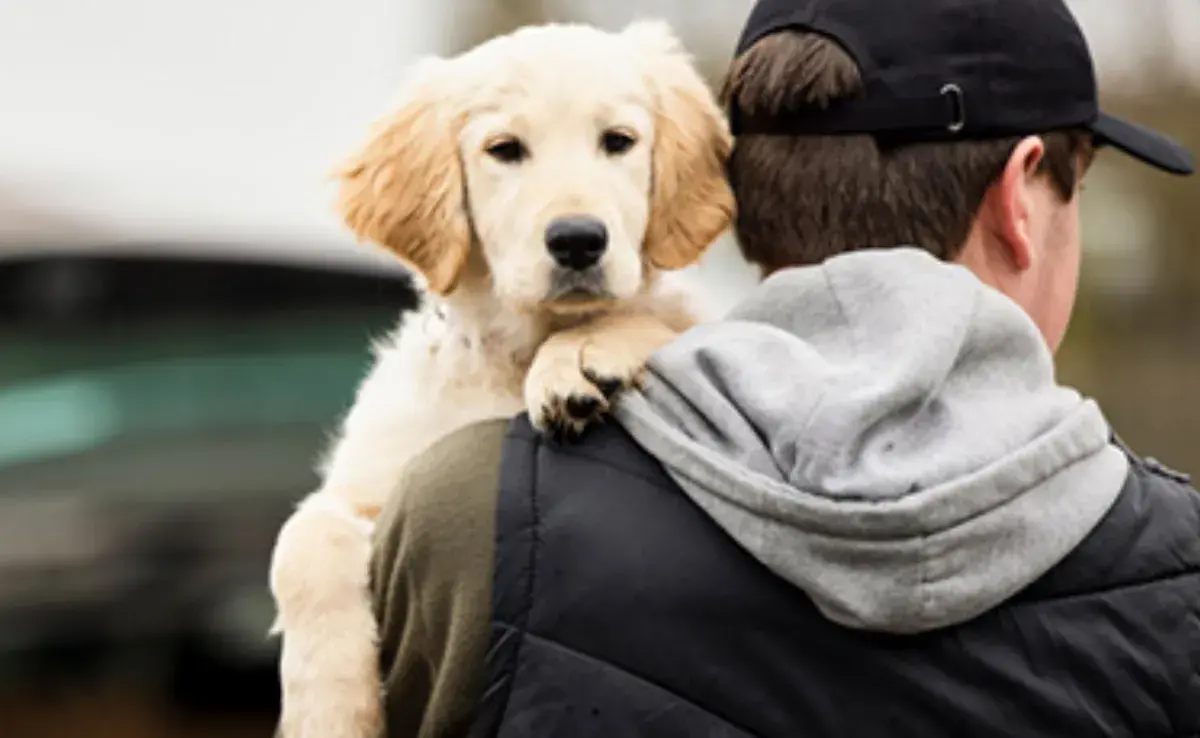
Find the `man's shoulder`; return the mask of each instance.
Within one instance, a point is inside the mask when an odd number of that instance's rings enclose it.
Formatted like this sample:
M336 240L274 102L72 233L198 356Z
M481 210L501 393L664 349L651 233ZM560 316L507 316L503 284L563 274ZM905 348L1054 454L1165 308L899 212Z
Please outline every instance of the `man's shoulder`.
M1194 579L1200 574L1200 495L1192 484L1190 476L1170 468L1155 459L1139 456L1118 442L1130 460L1130 470L1121 496L1109 517L1108 541L1098 543L1114 550L1123 545L1130 554L1125 563L1130 566L1140 561L1137 571L1129 571L1130 579L1150 580L1187 574Z
M471 423L456 430L439 439L413 458L404 468L401 480L434 478L456 471L445 466L450 461L453 465L466 464L463 473L468 473L476 466L472 459L485 455L498 456L511 421L502 418Z
M444 502L473 495L498 475L498 465L508 427L508 420L489 420L470 424L458 429L439 439L411 459L403 468L385 514L409 513L424 508L433 501Z
M488 526L495 507L501 455L508 426L508 420L494 420L471 424L446 435L412 458L404 467L376 525L376 545L388 549L404 548L410 553L428 553L427 549L457 547L459 541L479 540L477 528Z
M588 427L581 437L567 441L549 440L537 432L531 424L528 416L522 415L513 420L508 429L504 445L504 455L510 480L532 482L531 478L526 480L519 467L527 465L535 456L551 467L568 473L604 470L608 479L623 476L639 478L655 487L676 488L660 462L637 442L621 424L610 418ZM559 485L546 485L543 478L543 492L554 492Z
M503 477L522 488L521 480L531 474L535 456L543 463L557 468L565 465L574 469L604 467L615 473L639 476L669 486L662 468L617 424L607 423L589 428L582 438L567 442L546 440L532 426L526 415L515 418L483 421L465 426L441 438L406 464L382 513L377 528L382 536L401 527L411 532L424 529L443 531L456 520L477 517L482 511L494 511Z
M1191 485L1189 475L1173 470L1157 461L1141 457L1114 437L1114 443L1129 459L1129 467L1123 487L1111 509L1079 547L1058 566L1026 591L1020 599L1111 593L1125 590L1182 586L1193 587L1200 578L1200 493Z
M371 574L374 608L379 627L381 666L386 688L388 735L465 735L477 697L480 669L487 646L496 505L500 462L508 421L500 420L471 424L442 438L407 462L377 524Z
M1096 543L1112 551L1123 545L1131 555L1123 561L1128 565L1141 561L1141 571L1129 574L1133 579L1167 577L1182 571L1200 573L1200 493L1192 486L1190 476L1170 468L1155 459L1140 456L1115 438L1114 443L1125 453L1130 463L1126 482L1117 503L1095 535L1100 540Z

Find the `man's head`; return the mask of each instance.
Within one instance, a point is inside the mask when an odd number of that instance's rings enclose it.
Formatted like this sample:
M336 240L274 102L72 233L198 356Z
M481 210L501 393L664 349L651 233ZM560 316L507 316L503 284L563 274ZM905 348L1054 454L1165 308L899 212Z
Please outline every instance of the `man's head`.
M1098 114L1090 56L1074 21L1058 0L760 0L748 23L722 94L738 134L729 172L740 207L736 229L745 256L765 272L814 262L855 249L915 245L963 264L1025 308L1054 348L1062 338L1074 303L1080 256L1078 193L1096 144L1113 144L1160 167L1181 173L1191 169L1190 157L1169 140ZM1056 51L1042 60L1041 45Z

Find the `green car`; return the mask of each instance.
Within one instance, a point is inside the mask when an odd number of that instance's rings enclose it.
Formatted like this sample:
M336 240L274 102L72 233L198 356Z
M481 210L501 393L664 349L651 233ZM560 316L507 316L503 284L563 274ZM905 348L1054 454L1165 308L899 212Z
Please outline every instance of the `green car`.
M212 255L161 248L114 251L98 248L0 253L0 690L84 672L167 687L188 702L259 699L264 709L275 710L275 641L266 637L273 611L266 580L275 533L295 502L318 483L313 466L369 365L369 341L390 328L418 300L404 273Z

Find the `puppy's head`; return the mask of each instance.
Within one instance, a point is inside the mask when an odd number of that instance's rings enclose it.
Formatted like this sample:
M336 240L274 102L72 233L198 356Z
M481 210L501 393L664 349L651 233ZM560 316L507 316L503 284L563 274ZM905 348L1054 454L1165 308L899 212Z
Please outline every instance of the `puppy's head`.
M492 40L456 58L426 60L415 69L397 111L380 123L364 147L342 170L340 208L347 223L358 235L391 249L423 275L433 291L446 295L470 274L488 278L492 292L513 310L564 313L596 310L639 293L655 269L678 269L693 263L732 220L733 199L723 171L730 147L729 131L712 95L665 23L638 22L615 34L576 24L532 27Z

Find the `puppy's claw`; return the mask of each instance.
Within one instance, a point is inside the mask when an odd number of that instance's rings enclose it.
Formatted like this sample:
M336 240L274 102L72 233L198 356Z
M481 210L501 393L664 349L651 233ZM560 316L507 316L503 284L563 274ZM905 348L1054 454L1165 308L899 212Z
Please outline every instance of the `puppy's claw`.
M533 415L533 424L547 439L557 442L572 442L578 440L590 425L598 421L608 411L608 404L605 398L593 389L586 394L573 393L565 397L554 395L541 405L539 412Z
M535 356L525 383L525 397L535 428L547 436L559 440L578 439L588 427L601 420L611 409L612 404L623 391L642 387L645 364L650 354L675 334L655 319L644 315L618 315L603 318L592 324L551 336Z
M584 369L584 375L601 393L605 398L610 399L626 386L626 382L620 378L607 376L600 376L590 370Z
M572 396L567 398L565 405L567 415L574 420L588 420L600 412L603 403L601 399L591 396Z

